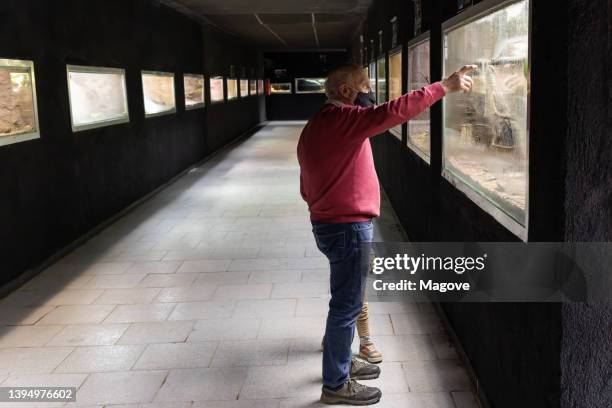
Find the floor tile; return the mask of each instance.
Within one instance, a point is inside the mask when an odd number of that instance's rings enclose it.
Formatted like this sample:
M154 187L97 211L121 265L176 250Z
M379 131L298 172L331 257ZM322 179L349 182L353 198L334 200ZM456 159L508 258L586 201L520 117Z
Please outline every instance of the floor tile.
M169 303L174 303L189 302L209 300L211 299L218 285L207 285L179 287L163 288L160 292L156 299L156 302Z
M315 396L320 395L321 387L321 367L310 364L295 364L282 366L254 367L249 367L247 379L241 392L241 398L250 399L285 398L303 396Z
M237 399L239 400L227 401L194 401L192 408L279 408L280 400L276 399L268 400L249 400Z
M30 325L35 323L46 315L54 310L56 306L20 306L0 305L0 325Z
M179 261L146 261L144 262L135 262L125 271L126 273L149 274L153 274L158 273L162 274L169 273L175 273L182 263Z
M155 304L120 305L118 305L108 316L104 322L107 323L130 323L137 322L160 321L166 320L176 305L172 303L157 303Z
M227 270L232 260L222 259L218 259L214 260L208 259L207 260L185 261L177 271L177 273L196 273L219 272L223 272Z
M161 321L159 322L137 323L132 323L117 342L119 344L137 344L160 343L171 343L184 342L193 329L195 321Z
M324 334L326 318L316 317L296 317L294 318L279 318L275 319L269 318L263 319L262 325L260 329L258 337L262 339L271 338L291 338L315 336Z
M299 282L301 283L282 283L274 284L274 287L272 291L271 298L308 298L325 296L329 294L329 283L317 282L311 282L305 283Z
M95 300L94 304L132 304L151 303L159 293L161 289L157 288L147 288L143 289L137 288L139 289L107 289Z
M407 334L436 334L443 333L444 331L440 318L434 313L409 313L407 314L391 314L391 319L395 333L400 335Z
M21 347L40 347L44 345L60 331L63 326L0 326L0 348Z
M237 340L256 339L258 331L261 324L261 319L255 318L242 319L227 318L225 319L218 319L200 320L196 322L193 332L189 335L188 342L206 341L223 340Z
M59 347L47 348L44 347L40 348L10 348L0 349L0 372L19 373L29 373L36 374L49 373L54 369L72 352L73 348L69 347Z
M152 344L148 345L146 349L135 364L134 369L163 369L186 368L195 368L208 367L211 363L212 358L218 345L218 342L194 342L192 343L174 343Z
M452 391L469 391L471 387L470 381L464 369L457 360L443 360L421 361L412 360L403 362L403 368L405 377L409 387L412 392L429 392Z
M211 368L189 369L179 369L171 370L164 384L157 394L155 401L171 401L236 400L245 380L247 372L247 368L237 367L231 368Z
M81 405L96 405L142 403L152 401L167 375L167 371L129 371L125 372L92 373L78 391L78 403Z
M238 318L255 317L263 317L267 318L276 317L285 317L294 316L296 307L296 299L266 299L264 300L242 300L237 302L235 309L232 316Z
M99 323L111 313L115 306L113 305L75 305L73 306L59 306L46 315L37 323L38 325L59 324L86 324Z
M243 340L241 341L222 341L215 354L211 366L214 367L257 366L280 365L285 365L288 359L288 355L290 340Z
M139 283L139 287L157 288L180 287L184 287L189 286L198 278L198 274L184 274L172 273L170 274L149 274Z
M233 284L229 285L219 285L216 290L213 297L220 300L231 300L254 299L268 299L272 290L272 284Z
M210 301L196 302L178 303L169 318L169 320L188 320L209 319L230 318L235 306L235 301L221 300L212 300Z
M260 270L251 272L249 279L249 283L290 283L299 282L301 278L301 272L297 270Z
M47 345L55 347L60 346L93 346L112 345L116 343L124 332L128 329L128 324L97 324L93 325L77 325L64 327Z
M130 369L144 350L144 346L140 345L113 345L111 346L101 346L77 347L55 370L55 372L62 373L85 373L107 371L122 371Z

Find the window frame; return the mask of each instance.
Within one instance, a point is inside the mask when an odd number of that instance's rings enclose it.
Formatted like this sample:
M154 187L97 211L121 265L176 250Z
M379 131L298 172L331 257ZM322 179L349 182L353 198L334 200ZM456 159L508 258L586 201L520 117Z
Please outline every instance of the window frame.
M183 86L184 102L185 110L192 110L204 108L206 105L206 80L204 74L183 73ZM192 105L187 105L186 91L185 84L185 77L196 77L201 78L203 83L202 94L202 102L197 103Z
M398 45L387 53L387 60L386 64L387 68L387 99L390 100L390 92L391 68L391 59L393 56L400 55L401 60L400 63L400 94L403 95L404 93L405 86L403 78L404 54L402 45ZM405 124L402 124L388 130L390 133L401 141L402 141L403 137ZM399 128L399 134L398 131L398 126Z
M455 188L463 193L472 201L512 233L524 241L528 242L529 230L529 212L530 202L529 197L530 173L530 147L531 137L530 133L531 125L531 93L528 91L527 98L525 178L525 214L524 225L508 214L495 203L493 199L486 196L447 168L444 139L445 133L444 127L445 119L445 101L442 101L442 176ZM528 25L528 82L531 82L532 44L533 25L532 20L532 14L533 0L483 0L482 2L470 7L458 15L451 18L441 25L441 56L443 75L444 77L445 43L447 33L461 27L522 1L527 1L529 10Z
M36 130L30 132L4 136L0 136L0 147L36 139L40 139L41 135L39 121L36 85L34 61L30 60L25 60L6 58L0 58L0 68L17 68L29 70L32 93L32 102L33 106L34 122Z
M406 82L407 92L411 92L411 89L408 89L410 85L411 72L410 55L411 50L429 41L430 47L430 63L429 61L430 69L429 76L431 81L431 61L432 57L431 50L431 31L426 31L414 38L407 43L407 80ZM429 127L430 137L430 151L429 155L413 143L411 142L410 133L410 126L406 125L406 141L408 148L429 165L431 165L431 120L431 107L430 110L430 123Z
M145 70L141 70L141 77L143 108L145 118L151 118L168 115L174 114L177 112L176 93L176 76L174 72L161 71ZM144 75L161 76L168 77L172 77L172 78L174 105L172 109L160 112L152 113L146 113L145 96Z
M294 79L295 94L325 94L325 90L323 87L323 90L319 91L299 91L298 88L298 81L301 80L321 80L321 79L325 80L325 78L323 77L300 77Z
M208 78L208 80L210 100L211 105L214 104L218 104L225 103L226 101L225 76L221 75L213 75ZM212 90L211 81L214 80L221 80L222 91L223 93L222 99L213 100L212 95Z
M273 95L288 95L293 94L293 84L290 82L279 82L277 83L271 83L270 86L270 94ZM276 92L272 89L274 85L289 85L289 91Z

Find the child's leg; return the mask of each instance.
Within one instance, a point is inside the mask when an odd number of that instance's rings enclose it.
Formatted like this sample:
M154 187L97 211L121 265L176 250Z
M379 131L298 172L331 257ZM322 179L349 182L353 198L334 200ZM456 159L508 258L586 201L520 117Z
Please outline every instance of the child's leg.
M382 361L382 355L376 348L370 337L369 325L368 302L364 300L361 313L358 318L356 323L360 341L359 356L371 363L378 363Z

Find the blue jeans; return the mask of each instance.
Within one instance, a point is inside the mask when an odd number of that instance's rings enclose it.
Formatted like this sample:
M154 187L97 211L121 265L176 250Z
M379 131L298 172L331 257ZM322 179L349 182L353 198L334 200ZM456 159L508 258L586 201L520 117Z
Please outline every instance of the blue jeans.
M317 246L322 253L329 259L331 271L330 282L331 297L324 339L323 362L323 385L334 389L348 381L352 355L351 347L355 329L356 320L361 313L363 297L365 275L361 266L363 253L360 244L373 241L373 226L371 221L363 222L331 224L317 222L313 221L313 231Z

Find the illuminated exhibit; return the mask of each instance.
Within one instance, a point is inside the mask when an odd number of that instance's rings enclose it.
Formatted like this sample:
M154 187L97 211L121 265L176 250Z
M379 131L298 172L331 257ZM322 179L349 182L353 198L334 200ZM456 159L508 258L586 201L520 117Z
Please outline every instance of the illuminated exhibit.
M271 83L270 86L270 93L273 94L291 94L292 92L292 84L290 83Z
M522 226L526 225L528 113L529 57L529 2L521 1L485 15L444 28L444 71L446 75L457 67L466 64L475 64L478 68L472 75L474 84L472 92L449 95L444 104L444 174L459 187L475 192L485 200L477 201L480 205L497 214L494 209L500 210L499 220L511 229L507 217Z
M400 50L390 54L389 57L389 99L392 100L401 96L403 87L402 76L402 51ZM402 125L399 125L389 131L401 140L402 136Z
M248 79L240 79L240 97L245 97L249 96L249 92Z
M257 82L257 94L259 95L263 95L264 91L264 83L263 79L258 79Z
M142 71L141 78L142 76L143 95L146 117L161 115L176 112L174 81L174 73Z
M376 89L377 99L377 103L383 103L387 101L387 89L386 76L387 70L385 57L382 57L377 60L376 65L376 82L377 84Z
M215 76L210 78L209 82L210 84L210 97L212 103L220 102L224 102L224 81L222 76Z
M90 128L110 125L129 121L127 98L125 83L125 73L124 69L76 66L67 65L67 71L71 118L73 131L85 130Z
M371 90L376 96L376 88L377 90L376 83L376 64L375 62L371 62L368 67L368 73L370 84Z
M296 93L325 93L325 78L295 78L295 85Z
M229 79L228 77L227 82L227 99L230 100L236 99L238 96L238 80L236 79Z
M250 79L249 82L249 94L252 96L257 94L257 81L254 79Z
M30 61L0 59L0 146L32 139L39 137L35 87L34 82L34 64Z
M194 109L203 106L205 102L205 98L204 91L205 93L204 85L205 83L203 75L189 74L184 74L184 83L185 105L186 109Z
M408 48L408 90L411 91L419 90L430 83L430 44L429 33L425 33L409 43ZM430 142L430 109L427 109L408 122L407 130L408 138L408 146L416 153L429 163L431 147Z

